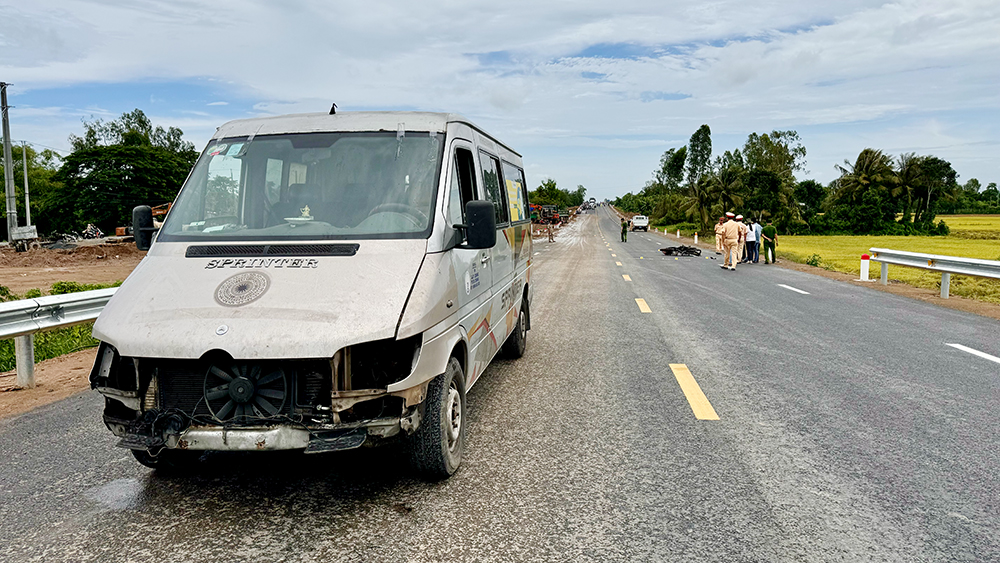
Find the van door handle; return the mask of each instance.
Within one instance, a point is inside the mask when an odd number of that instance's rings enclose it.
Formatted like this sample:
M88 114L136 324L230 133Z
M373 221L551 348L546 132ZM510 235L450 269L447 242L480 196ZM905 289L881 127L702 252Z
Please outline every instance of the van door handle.
M489 254L485 253L484 253L481 259L481 264L486 264L490 259L491 258Z

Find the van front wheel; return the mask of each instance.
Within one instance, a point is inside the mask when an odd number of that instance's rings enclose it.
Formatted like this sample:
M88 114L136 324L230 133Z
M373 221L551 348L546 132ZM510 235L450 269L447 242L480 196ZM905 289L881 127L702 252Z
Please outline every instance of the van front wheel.
M503 346L503 351L507 357L515 359L522 357L526 349L527 323L527 300L524 299L520 308L517 321L513 331L507 339Z
M453 357L449 360L445 373L438 376L429 384L425 408L425 417L417 431L409 439L409 445L411 460L416 471L426 478L434 480L444 479L452 475L460 465L463 456L465 435L465 405L466 401L464 376L460 363Z

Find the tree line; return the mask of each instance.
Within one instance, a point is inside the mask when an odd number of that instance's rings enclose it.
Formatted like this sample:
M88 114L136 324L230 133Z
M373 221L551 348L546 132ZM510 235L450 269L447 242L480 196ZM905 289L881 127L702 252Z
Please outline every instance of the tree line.
M1000 213L1000 193L993 182L984 191L979 181L973 178L963 186L957 183L957 174L949 162L932 155L902 154L894 157L872 148L863 149L855 161L836 166L840 176L825 186L814 180L796 178L804 170L807 151L796 131L774 131L763 134L751 133L742 147L727 151L713 159L710 126L702 125L691 137L687 145L664 152L652 178L638 194L629 193L616 199L613 204L624 211L647 214L655 225L689 225L706 233L718 217L729 211L760 219L772 219L781 232L792 234L947 234L947 225L934 219L938 213Z
M578 185L576 190L572 191L557 187L557 183L554 179L548 178L541 183L536 189L529 192L529 200L531 204L538 205L554 205L561 208L573 207L581 205L584 201L586 193L586 188L582 185Z
M116 226L131 225L132 209L139 204L154 205L172 202L198 156L193 144L182 140L183 133L179 128L155 126L141 110L136 109L108 122L99 119L83 122L84 131L82 136L71 135L69 139L73 151L64 158L50 150L37 151L31 147L14 147L14 163L19 169L22 164L22 151L27 151L28 182L32 221L43 235L81 231L91 222L107 233L113 233ZM19 218L24 217L24 197L23 172L14 173ZM5 202L0 202L0 206L6 214Z

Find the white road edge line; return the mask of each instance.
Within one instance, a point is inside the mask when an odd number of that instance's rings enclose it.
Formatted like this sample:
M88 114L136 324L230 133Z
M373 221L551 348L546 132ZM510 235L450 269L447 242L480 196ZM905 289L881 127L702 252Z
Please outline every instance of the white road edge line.
M810 295L810 293L790 286L783 284L776 284L780 287L802 294L806 295Z
M960 344L950 343L945 343L946 345L957 349L980 357L993 362L1000 364L1000 357L993 356L984 352L979 351L972 348L967 347Z

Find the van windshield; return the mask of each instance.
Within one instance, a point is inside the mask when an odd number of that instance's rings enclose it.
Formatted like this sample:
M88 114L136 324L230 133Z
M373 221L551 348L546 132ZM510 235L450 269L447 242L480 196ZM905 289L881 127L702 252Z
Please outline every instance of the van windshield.
M401 238L426 238L430 233L443 144L437 134L424 132L388 133L355 132L286 134L212 140L200 157L157 236L157 241Z

